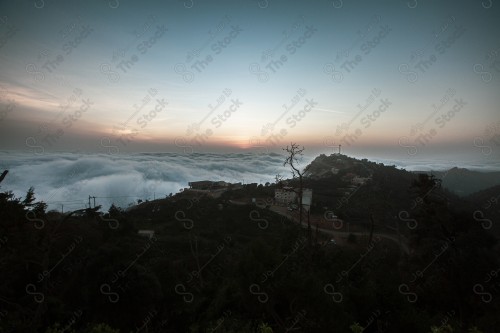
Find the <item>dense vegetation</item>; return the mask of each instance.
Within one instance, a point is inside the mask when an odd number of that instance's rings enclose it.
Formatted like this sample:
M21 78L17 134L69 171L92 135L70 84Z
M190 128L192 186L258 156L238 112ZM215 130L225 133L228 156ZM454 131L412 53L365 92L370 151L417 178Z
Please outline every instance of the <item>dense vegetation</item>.
M312 187L320 200L314 208L319 215L325 206L341 213L346 220L351 217L367 218L371 215L379 223L395 223L408 239L410 250L407 255L396 243L371 235L348 237L349 241L341 246L325 242L329 237L318 234L310 244L307 230L261 205L238 205L229 203L230 199L272 196L274 185L250 187L229 192L216 199L181 193L170 198L143 203L128 211L112 206L104 215L98 207L68 214L47 211L46 204L36 201L33 188L21 199L8 192L0 193L0 332L324 332L497 332L500 325L500 266L497 239L486 226L474 218L475 206L470 201L466 204L440 187L439 179L365 161L356 165L350 164L337 174L305 179L305 186ZM348 185L344 176L349 172L372 177L371 183L363 186L336 210L335 204L347 195L334 189ZM139 228L156 230L153 239L138 235Z

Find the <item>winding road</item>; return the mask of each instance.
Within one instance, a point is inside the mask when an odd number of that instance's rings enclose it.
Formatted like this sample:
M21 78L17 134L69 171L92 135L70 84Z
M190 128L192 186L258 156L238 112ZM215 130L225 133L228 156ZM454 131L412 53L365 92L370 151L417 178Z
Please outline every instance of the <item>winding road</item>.
M409 243L405 237L401 235L401 244L397 235L384 233L375 233L374 231L373 235L374 237L378 236L378 237L390 240L401 246L402 251L406 254L410 254ZM317 227L318 231L327 234L334 236L343 237L347 238L350 234L358 236L367 236L367 232L352 232L333 230L321 228ZM296 216L289 214L285 207L277 206L271 206L270 210L276 213L286 217L298 223L299 222ZM307 221L303 221L302 226L307 228ZM312 229L316 230L316 228L311 225Z

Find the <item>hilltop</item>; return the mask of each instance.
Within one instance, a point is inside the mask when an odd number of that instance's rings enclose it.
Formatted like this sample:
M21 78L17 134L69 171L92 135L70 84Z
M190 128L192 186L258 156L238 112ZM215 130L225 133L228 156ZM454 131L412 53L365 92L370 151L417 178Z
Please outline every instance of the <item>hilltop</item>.
M432 175L442 180L441 184L445 188L459 196L465 197L471 194L500 184L500 172L494 171L484 172L469 170L465 168L454 167L445 171L412 171L407 173L419 174L422 173ZM345 171L356 173L361 177L367 177L370 173L372 169L382 166L389 168L397 168L394 165L390 166L379 163L372 162L365 159L357 159L340 154L332 154L329 156L321 154L312 161L308 166L308 171L306 174L312 178L319 179L340 173L341 175Z

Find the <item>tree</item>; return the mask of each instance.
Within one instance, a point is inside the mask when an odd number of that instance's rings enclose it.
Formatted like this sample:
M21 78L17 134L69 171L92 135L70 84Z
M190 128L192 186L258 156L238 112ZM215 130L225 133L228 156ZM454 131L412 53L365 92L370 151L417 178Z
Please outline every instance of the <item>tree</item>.
M290 147L288 146L282 149L288 154L282 166L290 165L292 176L294 179L299 178L299 187L298 191L294 190L293 191L298 194L299 200L299 224L302 225L303 207L302 203L303 185L303 176L306 171L307 173L308 165L302 172L298 167L299 161L299 157L303 156L304 147L300 148L297 144L291 143ZM309 243L311 240L311 228L309 218L308 220L308 225Z
M45 332L46 333L65 333L63 332L71 333L75 333L75 330L67 331L69 330L65 327L60 327L62 326L58 323L57 323L52 326L47 328Z
M350 327L351 331L354 333L360 333L364 331L364 328L357 322L353 323Z
M473 328L469 328L468 333L482 333L482 331L481 331L476 327L471 327Z
M22 202L23 205L27 207L31 207L32 206L34 201L35 201L34 187L30 187L28 190L24 200Z
M434 333L453 333L454 331L452 327L448 324L449 325L443 326L443 325L439 327L432 326L431 328L431 332Z
M120 208L114 205L114 203L113 203L108 210L109 217L115 218L117 217L121 217L123 210Z
M273 333L273 331L271 327L265 323L261 323L258 328L258 332L261 333Z
M114 329L108 325L103 323L101 323L93 326L87 331L90 333L119 333L120 331L116 329Z
M283 180L284 180L282 175L278 174L275 177L275 183L278 189L279 187L279 189L283 188Z

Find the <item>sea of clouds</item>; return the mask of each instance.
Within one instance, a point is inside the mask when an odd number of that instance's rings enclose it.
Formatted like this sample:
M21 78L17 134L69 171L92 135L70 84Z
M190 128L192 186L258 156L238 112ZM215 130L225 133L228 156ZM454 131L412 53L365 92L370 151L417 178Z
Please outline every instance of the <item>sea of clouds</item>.
M381 158L376 156L362 155L359 154L351 156L360 159L367 158L368 160L386 165L394 165L399 168L402 168L408 171L446 171L455 167L467 169L472 171L485 172L493 172L500 171L500 157L496 156L480 156L455 154L440 156L410 156L400 155L391 157Z
M88 207L89 196L95 196L96 205L101 205L106 211L112 203L124 208L139 200L148 200L163 198L171 193L176 194L182 189L188 187L188 182L206 180L248 183L259 183L274 182L276 174L280 174L287 178L291 177L289 167L283 167L284 155L275 153L266 154L244 153L221 154L209 153L182 154L178 153L136 153L113 155L106 154L52 153L36 154L24 152L2 151L0 155L0 171L9 170L8 175L0 185L0 191L12 191L18 197L24 197L29 187L34 186L36 198L47 203L50 209L62 210L63 206L65 211ZM365 156L353 156L359 158L367 158L373 161L403 168L409 171L446 170L456 166L478 171L500 171L500 163L497 158L489 161L457 158L414 158L410 159L380 158ZM300 166L305 168L316 156L303 156Z
M195 154L159 153L141 153L122 155L67 153L54 153L39 155L25 153L1 152L0 172L7 168L10 172L0 185L0 191L12 190L17 197L24 197L30 186L35 188L36 198L49 204L49 209L65 210L79 209L88 206L89 196L96 196L96 205L101 204L106 211L112 203L126 208L130 203L148 199L163 198L171 193L175 194L188 186L188 182L203 180L222 180L230 182L255 183L273 182L276 174L290 176L289 169L283 166L284 156L277 154L219 154L201 153ZM305 166L311 161L305 158L301 165Z
M471 171L486 172L495 172L500 171L500 162L495 162L485 165L480 162L470 161L438 160L405 161L389 159L374 159L372 161L385 164L386 165L394 165L399 168L402 168L408 171L446 171L454 167L467 169Z

